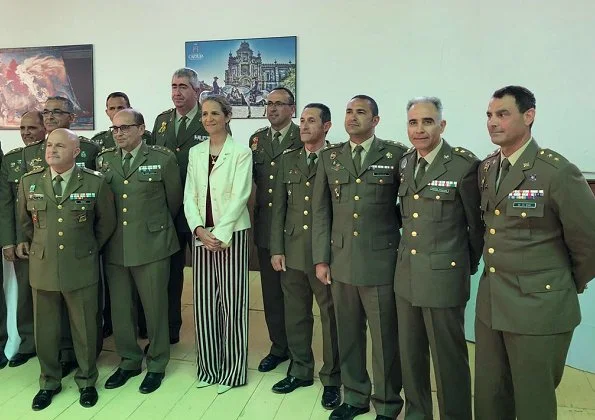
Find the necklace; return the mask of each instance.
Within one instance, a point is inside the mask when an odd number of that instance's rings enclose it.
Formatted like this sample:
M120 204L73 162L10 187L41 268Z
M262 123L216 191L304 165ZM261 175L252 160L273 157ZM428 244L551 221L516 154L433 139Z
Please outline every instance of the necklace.
M211 162L212 165L215 165L216 161L217 161L218 155L214 155L210 154Z

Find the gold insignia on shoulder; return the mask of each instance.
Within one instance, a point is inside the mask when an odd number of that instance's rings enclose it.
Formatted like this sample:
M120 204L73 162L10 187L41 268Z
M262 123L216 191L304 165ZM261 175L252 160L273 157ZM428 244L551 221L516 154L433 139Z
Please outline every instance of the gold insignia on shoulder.
M167 126L167 122L166 121L162 121L161 126L158 131L159 135L160 134L166 131Z

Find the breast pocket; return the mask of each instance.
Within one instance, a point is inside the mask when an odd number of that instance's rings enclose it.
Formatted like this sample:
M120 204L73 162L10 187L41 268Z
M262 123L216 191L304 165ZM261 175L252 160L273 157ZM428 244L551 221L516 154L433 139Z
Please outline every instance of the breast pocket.
M298 184L301 182L302 176L299 172L292 171L284 175L283 183L284 183L287 193L287 199L288 203L293 203L295 194L297 191Z
M515 239L520 239L527 240L531 238L531 224L536 223L544 217L544 205L534 200L519 200L509 199L506 203L505 213L510 224L506 232L508 237Z
M447 212L443 207L452 206L456 197L456 190L453 188L437 188L425 187L421 194L424 199L431 201L431 206L432 210L431 215L432 220L436 221L440 221L444 218L443 214Z
M337 202L346 201L349 199L347 192L350 174L345 170L333 171L328 176L329 188L331 192L332 200Z
M156 170L146 172L138 171L137 174L137 179L141 182L160 182L162 179L162 173L160 169Z
M383 203L396 202L397 197L395 197L393 188L394 180L393 173L389 170L371 170L366 173L365 179L366 183L374 186L376 203Z
M95 201L87 199L88 200L74 200L70 207L70 215L71 221L74 226L78 228L82 228L88 223L92 223L94 218L93 214L95 205Z
M47 228L47 201L43 200L31 200L27 202L27 210L31 215L32 221L35 227L43 229Z

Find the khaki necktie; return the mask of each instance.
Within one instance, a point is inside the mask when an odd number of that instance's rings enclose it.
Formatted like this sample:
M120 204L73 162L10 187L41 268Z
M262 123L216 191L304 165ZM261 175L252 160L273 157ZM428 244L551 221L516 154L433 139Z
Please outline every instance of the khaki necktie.
M416 187L420 188L419 187L421 183L423 176L425 175L427 163L428 163L424 158L420 158L418 162L418 167L417 172L415 177L415 181Z
M122 166L123 170L124 176L128 176L128 175L130 171L130 164L132 157L131 153L129 151L124 157L124 161Z
M281 134L280 132L276 132L273 137L273 150L276 155L280 150L281 148L280 143L281 145Z
M310 174L313 170L317 159L317 157L316 153L312 152L308 155L309 164L308 162L309 173L310 171Z
M356 171L357 174L359 174L361 170L362 160L362 159L361 155L363 150L363 146L359 145L357 145L354 149L355 154L353 156L353 161Z
M61 181L62 183L63 179L59 174L54 178L54 182L53 189L56 197L62 197L63 189L62 191L62 186Z
M498 192L498 190L504 179L509 172L511 166L510 161L506 158L504 158L501 163L500 175L497 182L496 192Z
M185 137L187 130L187 126L186 122L189 118L186 116L182 116L184 117L181 117L176 139L178 145L182 143Z

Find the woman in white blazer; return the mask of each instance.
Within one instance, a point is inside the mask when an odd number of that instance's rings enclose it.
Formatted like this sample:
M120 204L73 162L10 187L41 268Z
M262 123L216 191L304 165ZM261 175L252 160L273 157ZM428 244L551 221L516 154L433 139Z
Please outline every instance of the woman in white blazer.
M219 384L218 393L223 393L236 386L245 385L247 377L248 290L248 232L250 221L247 205L252 186L252 154L250 148L233 140L229 129L232 107L224 97L212 96L205 99L202 105L202 123L211 137L190 150L186 184L184 194L184 208L189 225L194 234L193 261L194 304L196 333L199 388Z

